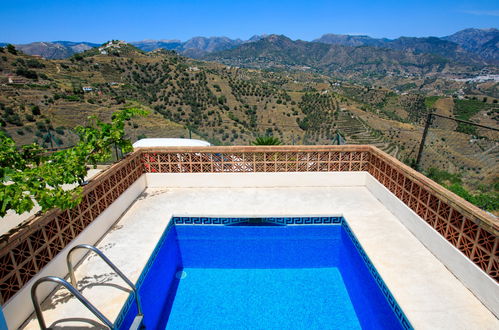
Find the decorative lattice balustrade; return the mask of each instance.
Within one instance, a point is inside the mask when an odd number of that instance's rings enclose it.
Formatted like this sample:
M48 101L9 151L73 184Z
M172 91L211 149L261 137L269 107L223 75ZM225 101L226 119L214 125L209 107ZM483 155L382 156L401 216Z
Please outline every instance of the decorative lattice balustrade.
M193 147L145 148L133 153L97 177L85 188L83 201L77 208L66 211L54 210L42 216L31 219L11 234L2 236L0 240L0 302L4 303L18 291L45 265L144 173L211 173L234 172L317 172L340 171L367 171L465 255L493 278L499 281L498 221L492 216L482 211L376 148L369 146L295 146L237 147Z

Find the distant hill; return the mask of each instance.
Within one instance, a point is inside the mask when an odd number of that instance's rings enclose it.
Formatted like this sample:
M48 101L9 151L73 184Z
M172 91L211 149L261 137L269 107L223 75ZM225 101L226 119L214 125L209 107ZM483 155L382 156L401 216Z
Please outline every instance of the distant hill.
M183 55L194 58L199 58L209 53L223 50L233 48L245 42L247 42L240 39L232 39L225 37L195 37L183 42L176 40L148 40L131 42L131 44L145 51L149 51L160 48L164 49L173 50Z
M45 60L0 48L0 130L13 137L18 144L37 142L46 146L70 146L77 140L72 128L85 123L90 114L109 119L112 111L129 105L142 106L152 111L149 117L129 121L126 125L127 135L133 140L144 137L192 137L205 139L215 144L237 145L248 144L257 136L270 135L277 137L287 144L331 144L337 133L341 134L349 144L373 144L402 160L415 159L421 136L423 119L432 108L489 126L497 125L497 100L484 93L480 83L439 79L433 80L431 75L443 66L449 70L458 68L452 62L433 55L377 47L330 45L316 42L294 41L284 36L273 35L219 53L229 53L241 61L281 70L254 70L186 58L171 50L161 49L145 52L125 42L114 40L65 60ZM452 164L453 168L485 168L493 158L483 156L483 149L470 146L468 135L452 135L461 143L448 143L449 136L434 131L434 142L447 152L444 157L434 150L428 158ZM333 75L375 77L376 84L356 84L332 78ZM388 70L405 70L391 73L390 79L402 79L393 90L380 85L379 73ZM452 158L446 156L461 153L463 148L479 155L480 159ZM425 72L422 78L404 81L406 72ZM434 96L440 90L449 95L441 108L440 97ZM481 183L488 184L496 173L492 171L486 179L476 177ZM460 100L457 93L461 91L471 100ZM331 73L327 76L312 71L320 70ZM425 95L426 90L433 94L430 98Z
M182 42L179 40L145 40L141 41L138 41L129 43L131 44L138 48L143 50L144 51L152 51L157 49L178 50L181 46L182 48Z
M486 33L487 37L480 33L474 34L466 33L467 29L452 35L454 36L464 34L468 38L462 37L462 42L458 42L458 38L454 38L451 36L441 38L435 37L425 37L421 38L413 37L401 37L393 40L384 38L380 39L372 38L368 36L357 36L330 34L326 34L314 41L333 45L354 46L370 46L401 50L405 51L408 50L418 53L428 53L442 56L456 60L467 61L471 59L474 63L484 61L495 64L497 60L494 56L484 56L483 45L485 43L480 40L488 41L492 40L491 33ZM499 56L497 50L497 45L494 50L490 47L489 52L495 52L495 56ZM468 29L482 32L485 30L472 29ZM477 45L479 46L471 47L467 45Z
M494 28L486 29L481 29L469 28L448 36L441 38L458 44L465 49L478 55L487 60L499 63L499 30Z
M20 50L24 53L30 55L39 55L45 58L50 59L61 59L69 57L77 53L80 53L95 47L99 46L99 44L84 42L58 41L52 42L35 42L27 44L16 44L15 47Z
M436 38L400 38L389 43L392 47L354 46L349 46L338 44L328 44L316 42L294 41L282 35L272 35L255 42L243 44L235 48L207 55L202 59L221 62L228 65L276 70L309 70L333 76L356 80L363 79L370 79L374 81L390 76L420 76L442 72L451 73L476 72L486 66L485 62L472 56L458 45L454 43Z
M463 30L449 36L441 37L425 37L421 38L411 37L402 37L395 39L375 38L365 35L355 35L325 34L311 42L339 46L362 47L366 46L391 49L418 54L424 53L443 57L450 60L464 62L475 65L480 65L484 62L495 65L499 64L499 30L494 28L486 29L472 29ZM134 46L144 51L152 51L156 49L162 49L173 50L182 55L198 59L220 51L228 50L266 38L269 35L256 35L246 40L223 37L195 37L185 41L175 40L146 40L130 42ZM40 55L49 59L61 59L100 45L88 42L54 41L52 42L35 42L27 44L16 45L17 48L30 55Z
M313 42L318 42L322 43L335 45L356 46L382 46L390 41L390 39L382 38L384 39L378 39L370 37L366 35L351 35L333 34L325 34L317 39L313 40Z

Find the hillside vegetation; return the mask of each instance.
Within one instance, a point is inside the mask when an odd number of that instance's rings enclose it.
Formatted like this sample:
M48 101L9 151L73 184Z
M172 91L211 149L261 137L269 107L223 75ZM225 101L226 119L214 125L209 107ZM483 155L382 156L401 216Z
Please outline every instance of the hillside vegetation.
M149 117L130 120L127 124L126 134L133 140L143 137L189 137L206 139L214 144L247 145L259 136L274 136L285 144L332 144L340 136L351 144L372 144L410 164L414 164L426 114L430 111L475 121L485 125L497 125L497 100L490 97L460 100L444 96L427 96L421 93L403 93L380 86L353 84L324 75L305 71L263 71L189 59L167 50L145 52L123 42L114 41L63 60L47 60L31 57L13 49L0 48L0 108L2 129L15 139L18 144L37 142L48 147L61 147L73 145L76 140L71 127L84 123L89 115L96 115L106 121L112 112L128 104L152 110ZM472 181L494 182L494 169L495 150L487 142L469 143L470 131L456 130L456 124L449 123L432 129L428 147L425 151L424 165L451 171L471 169L472 176L463 178L464 186ZM449 130L452 130L452 143L449 143ZM318 44L317 50L328 45Z

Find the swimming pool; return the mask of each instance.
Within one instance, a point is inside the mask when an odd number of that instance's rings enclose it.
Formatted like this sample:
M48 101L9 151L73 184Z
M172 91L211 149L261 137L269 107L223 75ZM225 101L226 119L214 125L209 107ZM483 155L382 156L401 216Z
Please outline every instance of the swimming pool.
M343 217L247 218L218 218L174 217L155 249L137 283L142 301L145 327L156 329L340 329L411 329L411 325L369 259ZM116 322L121 329L128 329L137 311L133 297L129 297Z

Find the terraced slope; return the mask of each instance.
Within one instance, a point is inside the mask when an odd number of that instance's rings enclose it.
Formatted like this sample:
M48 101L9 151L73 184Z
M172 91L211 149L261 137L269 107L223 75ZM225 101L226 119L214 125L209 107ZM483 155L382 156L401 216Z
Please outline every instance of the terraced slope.
M396 143L390 141L368 125L364 121L354 114L346 109L342 108L339 112L338 119L336 123L339 130L344 135L347 144L364 144L373 145L395 157L398 157L399 148Z

